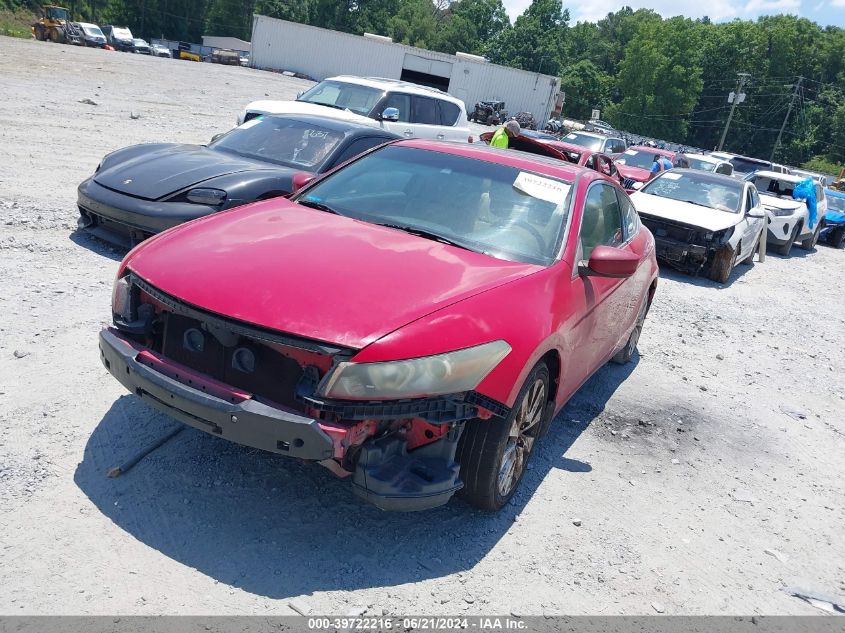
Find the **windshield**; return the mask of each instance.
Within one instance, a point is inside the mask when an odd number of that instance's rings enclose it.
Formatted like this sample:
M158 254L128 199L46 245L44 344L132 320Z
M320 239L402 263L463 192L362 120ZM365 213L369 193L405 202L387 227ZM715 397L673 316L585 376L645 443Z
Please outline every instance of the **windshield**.
M104 37L102 31L96 26L90 25L92 26L82 26L84 33L90 36L95 36Z
M47 10L47 17L54 20L62 20L69 21L70 17L69 13L66 9L58 7L52 7Z
M845 212L845 198L828 195L827 197L828 209L837 211L841 212Z
M563 140L567 142L589 148L594 151L600 150L604 139L590 135L573 132L566 135Z
M387 146L352 163L307 190L299 202L327 208L340 214L373 223L400 227L410 233L422 232L431 239L441 238L464 248L509 261L546 265L554 261L568 216L571 184L502 164L439 152L405 147Z
M743 181L728 182L720 180L716 181L703 173L699 174L694 171L681 171L673 170L664 173L641 189L641 192L655 196L694 204L726 212L739 213L741 207L743 187Z
M772 163L758 162L744 159L740 157L733 157L728 161L733 164L735 173L742 174L746 174L761 170L767 170L771 169Z
M650 170L654 162L655 153L638 150L629 150L624 151L614 162L633 167Z
M710 172L714 172L716 167L716 163L700 159L694 158L687 156L686 159L689 164L689 168L704 171Z
M126 28L115 27L112 31L112 37L118 39L129 40L133 40L132 35L130 31Z
M338 132L325 129L311 123L279 117L259 117L249 121L234 129L209 145L212 149L236 154L244 157L297 168L307 168L311 171L318 171L318 167L341 141L344 135Z
M771 196L786 198L792 200L792 193L796 184L786 181L763 176L755 176L750 178L750 182L754 183L760 194Z
M141 39L135 39L134 38L133 43L138 46L148 46L147 42L145 40Z
M371 112L382 96L382 91L375 88L342 82L334 81L323 81L301 95L297 100L350 110L365 117Z

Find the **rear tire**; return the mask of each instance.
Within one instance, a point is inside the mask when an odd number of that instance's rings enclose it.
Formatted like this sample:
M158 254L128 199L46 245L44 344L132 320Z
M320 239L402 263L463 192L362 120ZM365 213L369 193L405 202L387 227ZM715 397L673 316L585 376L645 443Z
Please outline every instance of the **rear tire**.
M507 417L494 417L487 420L472 420L467 423L458 445L457 458L464 487L459 494L470 504L480 509L495 511L506 505L518 487L537 439L545 425L545 418L553 409L547 406L549 397L550 377L548 368L544 362L540 362L530 372L517 397L514 405Z
M821 222L818 222L814 231L812 235L804 240L800 244L801 248L805 250L810 251L814 249L818 241L821 228Z
M774 251L779 255L784 256L789 256L792 247L798 234L798 225L796 224L786 243L782 245L774 247Z
M845 240L845 227L837 227L830 232L827 236L827 241L829 245L835 248L840 248Z
M638 343L642 330L647 311L649 300L647 296L643 299L643 304L638 315L636 323L624 347L620 350L611 358L611 362L621 365L628 364L636 351Z
M712 280L723 284L727 282L735 265L740 245L738 244L736 248L729 254L724 249L717 252L711 265L710 272L708 276Z

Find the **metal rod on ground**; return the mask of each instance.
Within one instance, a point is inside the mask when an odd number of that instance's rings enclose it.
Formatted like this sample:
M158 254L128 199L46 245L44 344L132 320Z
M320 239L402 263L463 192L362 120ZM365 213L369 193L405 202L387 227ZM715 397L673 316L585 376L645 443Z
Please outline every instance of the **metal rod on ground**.
M732 101L732 106L730 110L729 115L718 146L717 151L722 151L729 127L736 107L738 105L739 97L746 81L751 75L747 73L738 73L738 81L737 88Z
M764 226L760 238L758 248L758 260L760 263L765 262L766 257L767 241L767 236L768 214L764 219Z
M179 426L157 440L151 445L139 452L124 463L109 470L107 476L111 478L115 478L128 471L149 454L160 447L185 429L184 424Z

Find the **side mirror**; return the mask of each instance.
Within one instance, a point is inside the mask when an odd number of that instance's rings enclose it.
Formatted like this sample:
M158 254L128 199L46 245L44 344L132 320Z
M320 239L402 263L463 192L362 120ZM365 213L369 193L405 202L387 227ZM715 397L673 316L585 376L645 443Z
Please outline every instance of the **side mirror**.
M299 91L297 94L296 99L298 100L304 93L304 91Z
M308 184L315 179L315 175L307 172L297 172L293 175L291 185L292 193L296 193L302 189Z
M631 186L633 190L641 190L644 185L645 184L639 181L635 181Z
M611 246L599 245L594 248L588 262L581 262L578 266L579 275L617 278L624 278L632 276L636 272L640 259L638 255Z
M755 207L747 210L747 216L753 218L762 218L766 217L766 213L762 207Z
M380 117L382 121L389 121L394 122L399 121L400 116L400 112L398 108L393 107L385 108Z

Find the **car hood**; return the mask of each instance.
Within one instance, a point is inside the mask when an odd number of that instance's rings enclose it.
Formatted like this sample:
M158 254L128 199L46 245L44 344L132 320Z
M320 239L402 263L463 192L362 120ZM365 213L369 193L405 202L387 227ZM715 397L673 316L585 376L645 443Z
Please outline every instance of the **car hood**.
M302 114L319 116L353 122L380 128L380 122L353 112L349 110L344 110L302 101L261 100L249 103L242 114L240 120L242 121L246 112L266 114Z
M629 178L636 181L645 182L649 180L651 176L651 171L637 167L630 166L617 162L615 162L618 172L625 178Z
M768 195L761 194L759 197L763 206L771 209L781 209L795 211L806 205L803 202L792 199L786 199Z
M275 199L220 213L180 226L144 242L128 255L124 263L136 274L159 289L195 307L261 327L342 346L359 349L393 331L439 309L543 269L535 265L508 262L388 228L300 206L286 200Z
M94 176L94 181L110 189L132 196L149 200L156 200L195 184L220 176L235 173L275 167L267 163L255 161L196 145L166 145L153 147L148 151L134 152L124 160L119 160L113 164L106 159L103 167Z
M651 195L641 192L637 192L631 195L631 199L638 213L649 216L677 222L711 231L717 231L734 226L742 219L742 215L708 208L693 204Z

